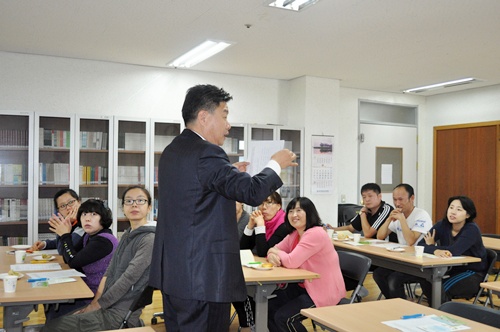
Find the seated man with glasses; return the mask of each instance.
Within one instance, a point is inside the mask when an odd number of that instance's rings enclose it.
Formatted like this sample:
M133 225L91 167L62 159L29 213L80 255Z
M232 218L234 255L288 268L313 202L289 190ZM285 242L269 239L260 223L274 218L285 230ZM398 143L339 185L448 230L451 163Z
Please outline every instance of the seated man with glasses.
M58 215L54 215L48 220L54 222L59 218L69 219L73 227L71 232L72 242L75 246L80 241L83 236L84 232L83 228L77 226L77 213L81 203L78 195L73 189L65 188L67 189L62 189L57 192L54 197L54 205ZM57 249L58 253L62 255L63 249L62 244L59 240L59 236L56 236L56 238L51 240L36 241L29 250L35 251L42 250Z

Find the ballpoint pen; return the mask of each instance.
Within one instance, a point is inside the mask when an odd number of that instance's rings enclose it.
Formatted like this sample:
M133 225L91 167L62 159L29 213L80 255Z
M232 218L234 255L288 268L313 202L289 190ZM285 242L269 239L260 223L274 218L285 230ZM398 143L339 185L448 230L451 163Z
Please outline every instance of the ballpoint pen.
M423 314L414 314L412 315L405 315L400 318L404 320L407 319L420 318L426 316Z
M26 281L30 283L34 282L45 281L49 279L47 278L35 278L31 279L29 279Z

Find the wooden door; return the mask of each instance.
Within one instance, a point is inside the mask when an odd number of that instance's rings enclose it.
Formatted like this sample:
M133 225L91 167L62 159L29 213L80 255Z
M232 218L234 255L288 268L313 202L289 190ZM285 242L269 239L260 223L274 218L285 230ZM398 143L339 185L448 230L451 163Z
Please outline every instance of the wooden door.
M446 211L448 198L457 195L464 195L469 197L474 201L477 211L476 221L483 233L500 233L499 212L499 176L500 172L499 147L499 134L500 122L482 123L434 127L434 136L433 221L438 221L442 219Z

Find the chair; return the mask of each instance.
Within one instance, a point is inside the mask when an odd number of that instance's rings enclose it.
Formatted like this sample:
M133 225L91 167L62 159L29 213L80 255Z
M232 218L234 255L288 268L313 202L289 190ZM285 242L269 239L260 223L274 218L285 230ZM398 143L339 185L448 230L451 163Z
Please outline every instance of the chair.
M496 251L486 248L487 254L487 267L488 265L487 271L484 278L482 282L487 282L490 274L493 274L493 270L495 266L495 264L497 260L497 255ZM492 293L489 289L486 293L487 298L485 301L484 305L486 306L489 302L491 303L491 307L494 308L494 306L492 298ZM473 304L477 303L479 298L483 293L485 291L483 287L481 287L475 297Z
M153 297L153 292L155 288L150 286L146 286L146 287L142 292L131 305L121 324L119 328L120 329L128 328L128 321L130 317L135 311L143 308L148 305L152 303ZM141 321L141 326L145 326L143 322Z
M455 315L478 322L487 325L498 328L500 328L500 311L468 303L462 302L446 302L439 307L439 310Z
M355 217L362 207L361 205L353 204L338 204L338 226L344 226L349 225L350 220Z
M500 239L500 234L484 234L481 236L486 237ZM497 269L497 271L496 275L494 279L494 281L497 281L500 275L500 269ZM497 262L499 262L500 261L498 256L497 257ZM498 255L498 251L497 254Z
M350 304L361 300L360 292L363 288L363 283L370 268L371 264L371 259L367 257L357 253L342 251L338 251L339 259L340 266L343 277L358 282L354 289L352 293L350 298L345 298L341 300L339 304ZM352 288L346 285L346 290L352 290Z

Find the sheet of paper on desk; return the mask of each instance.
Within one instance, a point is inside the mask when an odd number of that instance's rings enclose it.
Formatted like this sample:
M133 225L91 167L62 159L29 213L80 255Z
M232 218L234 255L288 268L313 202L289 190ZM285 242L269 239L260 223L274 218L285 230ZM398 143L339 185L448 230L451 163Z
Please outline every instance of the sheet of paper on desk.
M404 319L389 321L381 322L384 324L397 329L404 332L420 332L424 331L431 332L441 332L456 331L472 329L470 327L465 325L461 321L452 320L445 316L429 315L420 318Z
M245 266L249 264L250 263L255 261L254 256L251 250L249 249L242 249L244 250L240 250L240 256L241 264Z
M42 264L15 264L10 266L11 270L18 272L35 271L57 270L61 270L62 269L60 264L58 263L44 263Z
M356 246L358 246L365 245L363 243L351 241L345 241L344 243Z
M77 277L87 277L82 273L74 269L67 269L69 270L54 271L50 272L46 272L28 273L28 276L33 279L38 278L50 278L48 279L56 278Z
M379 243L371 244L372 246L386 248L386 249L403 248L408 247L405 245L399 244L397 243L389 242L385 242L383 243Z

